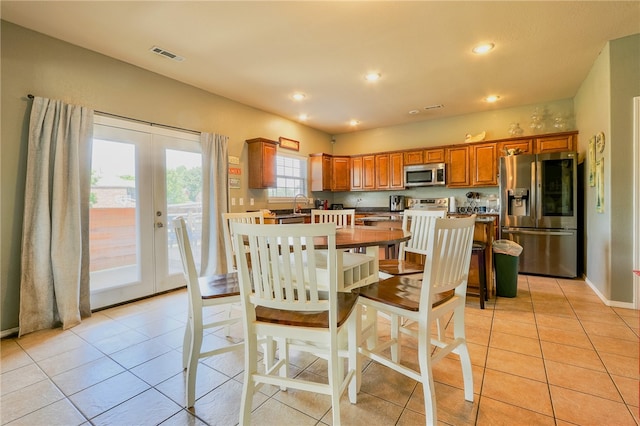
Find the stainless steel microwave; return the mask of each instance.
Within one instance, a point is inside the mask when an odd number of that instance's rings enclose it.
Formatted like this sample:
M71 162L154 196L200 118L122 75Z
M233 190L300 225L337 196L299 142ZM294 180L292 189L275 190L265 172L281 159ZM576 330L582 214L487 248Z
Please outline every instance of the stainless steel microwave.
M445 163L433 163L431 164L408 165L404 167L404 183L407 188L413 187L430 186L444 186L446 182L445 175Z

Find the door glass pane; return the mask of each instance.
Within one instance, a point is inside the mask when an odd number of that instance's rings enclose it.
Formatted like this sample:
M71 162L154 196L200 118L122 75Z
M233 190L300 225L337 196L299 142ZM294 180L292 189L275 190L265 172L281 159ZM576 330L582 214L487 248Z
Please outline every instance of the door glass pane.
M90 263L91 291L104 290L140 280L140 269L138 260L139 250L137 237L139 229L137 222L135 148L133 144L94 139L93 143L90 204Z
M173 227L172 220L181 215L187 223L196 268L200 271L201 257L202 227L202 177L201 154L197 153L168 149L165 151L166 157L166 190L167 214L169 226L167 239L168 251L168 262L169 274L182 272L182 264Z
M559 159L557 160L546 160L541 162L542 166L542 183L541 187L542 205L543 216L568 216L570 217L574 215L574 203L573 196L574 192L573 183L573 175L574 159Z

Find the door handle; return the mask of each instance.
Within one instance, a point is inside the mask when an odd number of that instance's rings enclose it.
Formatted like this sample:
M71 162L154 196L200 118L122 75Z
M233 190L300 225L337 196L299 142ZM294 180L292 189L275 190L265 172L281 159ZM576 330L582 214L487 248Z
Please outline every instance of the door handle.
M506 230L502 233L512 234L535 235L559 236L569 236L573 235L573 232L563 231L536 231L518 230L516 231Z

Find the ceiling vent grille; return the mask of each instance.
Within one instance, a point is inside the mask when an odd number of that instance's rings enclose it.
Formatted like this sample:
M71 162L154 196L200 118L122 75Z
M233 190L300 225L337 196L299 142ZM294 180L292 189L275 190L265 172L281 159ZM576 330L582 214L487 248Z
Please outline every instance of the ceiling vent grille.
M435 105L425 106L424 109L425 110L439 109L444 107L444 105L442 104L437 104Z
M181 62L185 60L185 58L168 51L157 46L153 46L150 50L154 53L178 62Z

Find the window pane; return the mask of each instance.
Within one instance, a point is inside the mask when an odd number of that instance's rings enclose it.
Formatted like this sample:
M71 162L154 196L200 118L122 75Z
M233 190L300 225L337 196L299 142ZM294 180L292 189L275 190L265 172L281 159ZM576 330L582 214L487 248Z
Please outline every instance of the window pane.
M270 198L292 198L296 195L301 193L306 195L307 190L306 173L306 161L300 158L283 156L279 155L276 159L276 182L277 188L272 188L267 191Z

